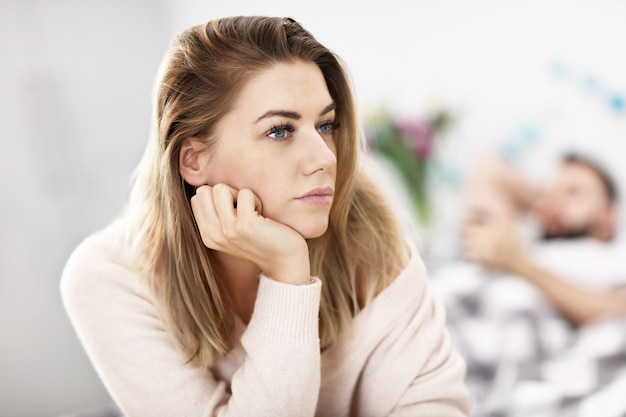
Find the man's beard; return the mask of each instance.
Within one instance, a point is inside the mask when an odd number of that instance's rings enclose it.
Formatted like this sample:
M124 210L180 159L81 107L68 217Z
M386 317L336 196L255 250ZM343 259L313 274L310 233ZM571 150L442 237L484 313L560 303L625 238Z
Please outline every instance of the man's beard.
M588 224L578 227L573 227L555 232L553 233L549 233L544 230L541 239L545 241L555 240L562 239L566 240L573 239L579 239L592 237L593 225Z

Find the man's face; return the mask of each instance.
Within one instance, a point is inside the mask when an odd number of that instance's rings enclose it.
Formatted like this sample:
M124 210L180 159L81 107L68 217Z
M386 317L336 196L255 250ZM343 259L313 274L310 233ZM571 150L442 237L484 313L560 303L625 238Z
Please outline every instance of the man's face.
M596 237L601 223L606 219L607 213L611 208L611 204L608 199L599 175L591 168L581 163L573 162L566 162L559 168L550 185L539 200L536 209L543 231L545 238Z

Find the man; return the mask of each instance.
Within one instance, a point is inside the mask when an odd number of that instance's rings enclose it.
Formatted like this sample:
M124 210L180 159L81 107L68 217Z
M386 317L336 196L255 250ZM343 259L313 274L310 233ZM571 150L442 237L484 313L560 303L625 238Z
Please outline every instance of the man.
M626 268L615 274L615 268L610 267L613 276L600 282L592 281L603 274L602 269L609 263L608 254L615 258L611 243L617 229L617 192L613 181L600 165L582 155L570 154L564 157L549 186L542 190L534 189L502 161L492 157L481 158L472 174L467 188L469 215L464 224L461 235L462 248L466 257L487 267L522 278L540 290L557 310L574 325L582 325L616 314L626 312L626 297L622 291L626 278ZM560 258L561 268L549 268L536 257L543 245L538 245L532 251L522 244L517 221L524 214L531 215L537 225L545 247L556 253L555 248L565 248L567 253ZM584 259L589 259L586 278L577 280L571 278L578 273L576 264ZM573 265L568 271L567 264Z

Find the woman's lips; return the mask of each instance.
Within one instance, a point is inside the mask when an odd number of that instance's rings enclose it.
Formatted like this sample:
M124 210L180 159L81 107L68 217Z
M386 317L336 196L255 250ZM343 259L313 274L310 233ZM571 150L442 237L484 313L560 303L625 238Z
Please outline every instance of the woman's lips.
M333 198L333 189L329 187L322 188L317 188L310 191L295 199L300 201L311 205L318 206L328 206L332 204Z

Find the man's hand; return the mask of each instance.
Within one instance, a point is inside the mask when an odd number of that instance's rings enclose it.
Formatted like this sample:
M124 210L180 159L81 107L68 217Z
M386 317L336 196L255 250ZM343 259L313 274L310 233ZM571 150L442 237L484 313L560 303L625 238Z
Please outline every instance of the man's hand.
M526 261L526 255L522 249L517 231L513 221L505 217L483 215L469 220L465 225L462 231L462 247L465 255L471 260L488 267L515 274Z
M466 223L462 231L462 244L465 254L468 258L481 264L522 278L543 292L550 302L568 319L575 325L583 325L599 319L626 312L626 301L623 297L611 292L598 292L574 285L562 277L556 276L533 262L522 249L514 222L508 218L495 216L482 212L478 216L474 215L471 220Z

